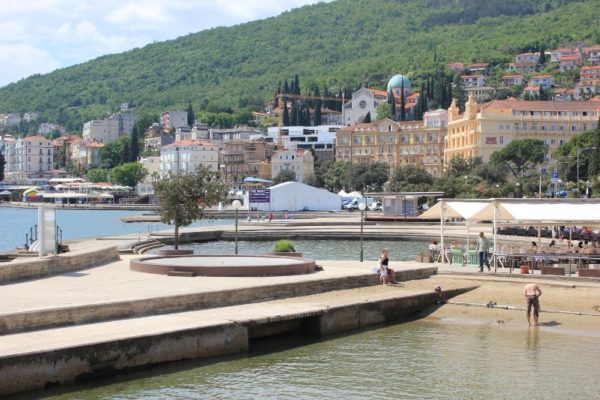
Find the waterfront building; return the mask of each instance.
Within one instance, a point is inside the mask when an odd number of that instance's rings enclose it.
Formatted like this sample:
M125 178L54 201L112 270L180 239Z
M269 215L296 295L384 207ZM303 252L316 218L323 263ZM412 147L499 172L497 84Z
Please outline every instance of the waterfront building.
M293 171L295 173L297 182L304 183L308 177L314 175L314 158L311 152L307 150L299 148L294 149L283 149L275 151L272 157L271 164L272 169L271 173L273 178L285 170Z
M339 130L336 135L336 161L345 161L353 163L371 163L380 162L388 164L391 173L397 167L408 165L414 165L424 169L434 176L438 176L442 173L443 163L444 138L446 133L447 117L447 112L441 109L424 113L424 121L411 121L397 122L387 119L372 123L360 124Z
M219 147L213 144L205 141L193 141L176 141L168 145L164 146L160 149L160 166L161 176L165 176L169 172L177 173L184 172L192 173L197 169L200 164L212 171L218 172L219 168Z
M479 157L488 162L493 152L501 149L513 140L529 138L540 139L549 146L545 165L554 163L552 154L559 146L581 132L596 128L600 107L600 102L590 101L585 102L579 101L564 102L544 101L528 101L512 99L496 100L478 105L471 96L466 104L465 112L461 114L454 100L448 111L448 133L445 140L444 158L447 163L454 155L466 158Z
M102 120L93 120L89 121L84 124L82 138L90 142L96 141L102 143L108 143L113 142L124 136L131 136L135 121L134 115L128 114L121 114L119 113Z
M333 160L334 156L334 147L336 132L345 126L341 125L321 125L319 126L291 126L279 128L275 127L268 128L268 138L274 143L281 143L283 147L289 149L300 148L314 151L316 157L321 160Z
M45 173L53 168L53 147L51 142L43 136L28 136L30 137L19 138L14 141L6 141L5 156L6 160L5 171L5 180L13 180L39 178L43 177Z

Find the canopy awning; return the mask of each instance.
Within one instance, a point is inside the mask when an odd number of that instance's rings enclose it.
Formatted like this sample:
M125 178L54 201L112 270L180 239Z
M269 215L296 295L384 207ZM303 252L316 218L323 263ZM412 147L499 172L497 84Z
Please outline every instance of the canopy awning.
M584 201L575 199L573 200L565 199L543 200L537 201L533 199L518 201L498 199L490 202L475 214L472 218L478 220L493 220L494 216L494 203L498 205L496 222L501 224L538 225L561 225L578 224L583 225L587 224L596 225L600 224L600 201L588 200Z
M475 221L479 219L474 217L474 215L479 213L482 209L488 205L490 201L471 201L449 200L439 201L432 207L419 216L419 218L426 219L440 219L442 215L442 202L445 207L445 209L443 214L444 218L462 218L468 221Z

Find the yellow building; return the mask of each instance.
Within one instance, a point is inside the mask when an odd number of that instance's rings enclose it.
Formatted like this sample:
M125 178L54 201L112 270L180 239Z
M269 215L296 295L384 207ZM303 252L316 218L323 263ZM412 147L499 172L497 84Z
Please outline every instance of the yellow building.
M359 124L341 129L336 134L336 161L348 161L354 163L367 163L382 162L388 164L391 172L397 167L407 165L415 165L426 170L434 176L439 176L443 169L443 156L444 138L446 131L447 114L445 110L437 110L425 113L423 121L415 121L395 122L389 119L382 120L378 122Z
M553 164L552 155L559 146L581 132L596 128L600 109L600 102L596 101L579 102L541 101L528 101L512 99L491 101L483 104L477 104L471 96L466 105L464 114L460 114L454 100L448 111L448 133L445 140L445 163L455 156L467 158L482 157L483 161L488 161L493 152L501 149L512 140L531 138L541 140L548 145L547 163Z

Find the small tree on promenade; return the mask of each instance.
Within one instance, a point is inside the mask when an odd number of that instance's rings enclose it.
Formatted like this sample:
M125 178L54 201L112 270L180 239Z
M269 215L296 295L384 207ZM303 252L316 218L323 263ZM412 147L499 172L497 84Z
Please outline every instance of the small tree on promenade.
M175 226L174 239L174 248L178 250L179 238L179 227L189 225L196 220L202 220L205 208L225 199L226 191L226 185L219 179L218 174L211 171L205 167L201 166L193 173L174 173L170 172L163 178L158 178L155 174L153 184L155 193L160 203L160 209L159 213L161 222Z

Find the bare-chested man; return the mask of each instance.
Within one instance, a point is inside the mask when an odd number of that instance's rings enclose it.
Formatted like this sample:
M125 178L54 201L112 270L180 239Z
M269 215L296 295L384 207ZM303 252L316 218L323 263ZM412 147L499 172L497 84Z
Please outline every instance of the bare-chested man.
M538 326L539 324L538 318L539 316L540 307L538 298L542 295L542 291L536 283L530 283L525 286L524 291L524 295L527 301L527 317L528 323L531 327L530 315L531 317L531 310L533 307L533 312L534 326Z

